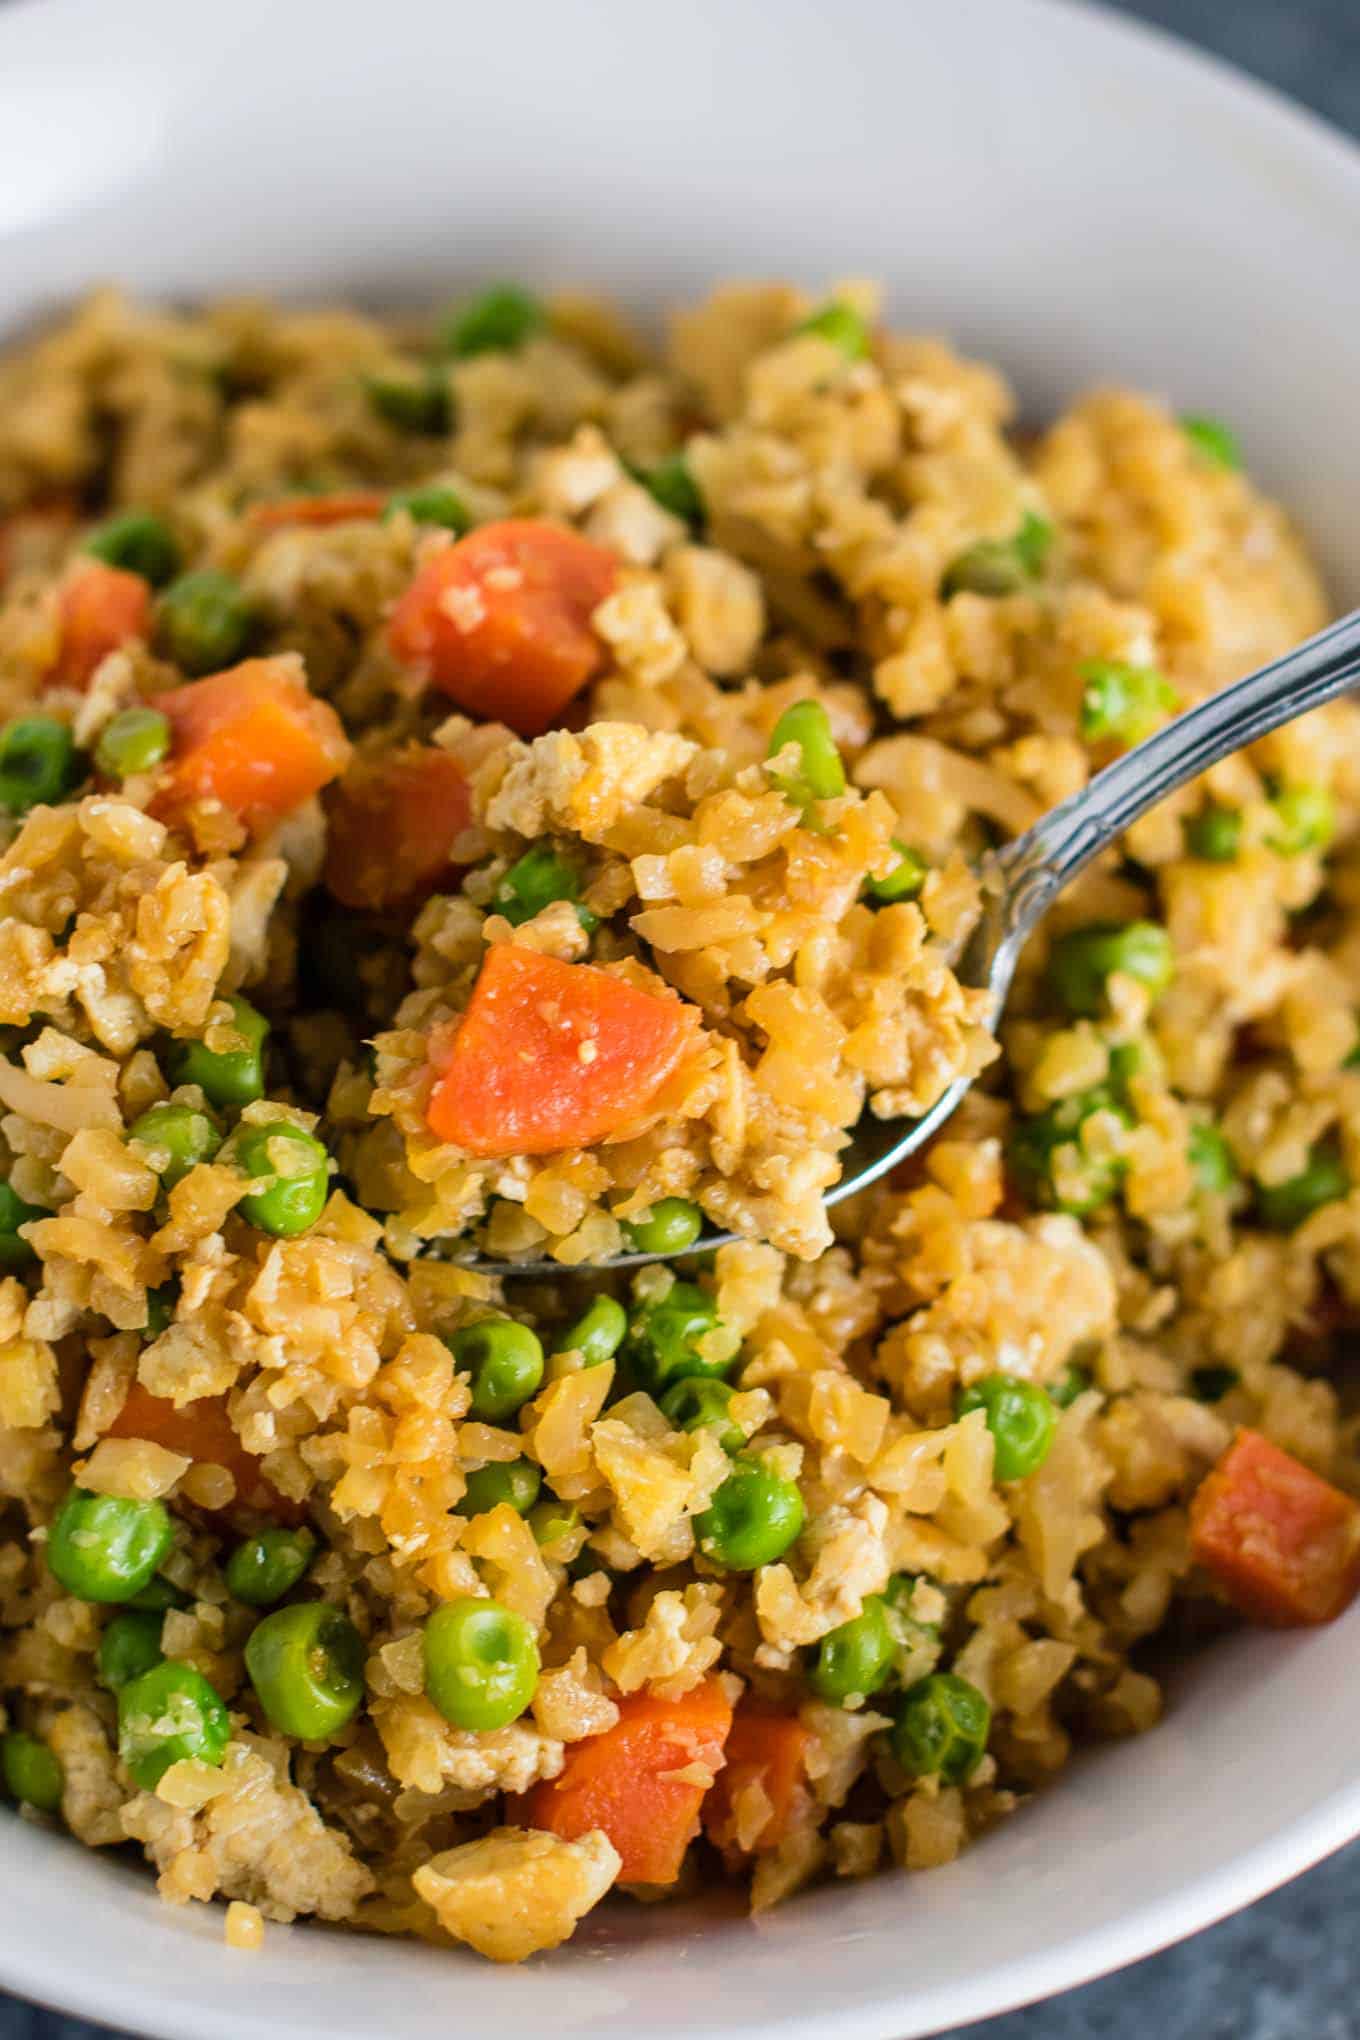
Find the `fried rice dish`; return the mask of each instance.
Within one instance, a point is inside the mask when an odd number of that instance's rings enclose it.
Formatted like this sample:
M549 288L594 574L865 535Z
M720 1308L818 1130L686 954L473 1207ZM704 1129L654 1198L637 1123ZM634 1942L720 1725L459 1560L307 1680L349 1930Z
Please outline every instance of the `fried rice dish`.
M1000 1023L954 967L979 911L979 862L1172 714L1294 645L1329 614L1303 542L1253 483L1226 425L1106 388L1036 429L994 368L886 325L872 286L725 285L647 346L608 304L499 284L432 317L225 303L163 311L105 292L0 357L0 1768L17 1815L148 1861L167 1901L221 1900L235 1946L302 1915L517 1961L565 1942L596 1904L741 1885L757 1911L817 1882L942 1865L1055 1777L1082 1745L1155 1727L1165 1664L1235 1622L1326 1622L1360 1587L1360 1471L1342 1364L1360 1289L1360 711L1343 701L1279 731L1162 804L1065 894L1027 951ZM827 1209L856 1124L919 1118L960 1078L978 1080L940 1134L883 1184Z

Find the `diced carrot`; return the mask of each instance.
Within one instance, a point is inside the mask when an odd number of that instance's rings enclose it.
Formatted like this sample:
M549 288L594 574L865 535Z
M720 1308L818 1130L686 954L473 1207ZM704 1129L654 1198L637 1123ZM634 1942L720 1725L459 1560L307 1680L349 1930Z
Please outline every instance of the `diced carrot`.
M154 705L168 716L174 733L168 775L154 803L157 814L173 814L194 801L215 800L237 813L250 830L260 830L287 814L338 776L348 763L351 750L335 710L309 692L298 661L290 657L256 659L155 697Z
M48 684L84 690L104 658L131 639L147 636L151 612L151 590L141 576L92 560L83 564L66 580L57 597L61 645L55 663L46 676Z
M594 610L613 591L618 566L612 553L569 530L536 520L510 520L485 525L428 559L394 609L388 628L389 647L401 663L419 672L472 715L502 721L526 738L543 732L602 666L606 652L589 623Z
M522 947L500 944L488 950L466 1012L450 1041L431 1043L436 1080L427 1111L428 1124L438 1137L477 1155L541 1154L591 1144L625 1129L648 1109L694 1039L698 1010L672 997L654 994L587 964L570 964Z
M775 1848L783 1841L806 1797L805 1759L809 1734L796 1715L772 1713L744 1705L737 1710L726 1748L726 1764L704 1804L703 1821L706 1833L720 1848L760 1852ZM744 1827L742 1798L757 1786L769 1808L765 1822L754 1837L741 1838Z
M369 521L381 515L387 498L379 492L357 490L320 495L300 494L272 501L257 502L247 512L248 522L256 529L266 532L295 527L323 528L346 522Z
M619 1875L622 1882L664 1885L676 1881L688 1846L698 1832L700 1811L711 1778L719 1773L732 1720L731 1707L718 1680L706 1680L678 1699L664 1700L639 1693L619 1700L619 1720L612 1728L568 1747L563 1770L556 1779L538 1785L520 1802L516 1818L570 1840L601 1828L622 1858Z
M1360 1504L1255 1431L1241 1428L1222 1458L1200 1486L1189 1507L1193 1558L1210 1573L1229 1600L1251 1619L1280 1627L1329 1622L1347 1606L1360 1586Z
M142 1438L200 1463L225 1467L235 1482L236 1494L228 1514L241 1508L262 1514L289 1525L301 1521L305 1512L300 1505L283 1495L263 1473L257 1456L247 1451L230 1420L225 1396L202 1398L177 1408L171 1400L155 1396L134 1380L122 1408L105 1434L108 1438Z
M356 760L328 798L328 839L323 881L336 899L352 908L375 911L407 905L430 893L452 869L449 848L471 819L471 800L465 772L451 754L436 747L414 745L377 758Z

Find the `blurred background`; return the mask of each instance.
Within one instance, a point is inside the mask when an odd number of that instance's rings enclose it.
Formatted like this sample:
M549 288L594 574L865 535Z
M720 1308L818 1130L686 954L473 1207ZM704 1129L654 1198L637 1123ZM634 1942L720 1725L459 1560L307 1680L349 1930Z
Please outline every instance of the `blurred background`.
M1107 10L1141 18L1226 59L1319 112L1354 136L1360 135L1360 7L1355 0L1106 0Z
M941 2040L1172 2040L1360 2040L1360 1939L1354 1924L1360 1908L1360 1843L1356 1843L1290 1886L1214 1929L1117 1975L1039 2005L942 2036ZM1137 16L1231 61L1360 138L1360 0L1107 0L1111 10ZM0 2040L100 2040L100 2030L0 1996ZM926 0L882 0L882 4L926 5Z

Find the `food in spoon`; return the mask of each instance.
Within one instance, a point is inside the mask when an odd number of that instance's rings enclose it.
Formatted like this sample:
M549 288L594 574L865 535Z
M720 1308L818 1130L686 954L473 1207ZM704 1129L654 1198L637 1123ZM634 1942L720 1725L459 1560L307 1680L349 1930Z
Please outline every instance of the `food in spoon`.
M946 940L971 914L975 889L960 865L921 886L924 907L865 898L866 874L895 871L894 813L883 795L848 791L822 704L808 699L783 712L769 737L734 716L729 749L705 748L675 733L608 719L523 741L477 729L477 765L469 768L470 840L484 854L416 919L415 989L375 1039L376 1079L368 1117L396 1123L410 1175L430 1186L427 1206L403 1222L425 1240L473 1235L499 1251L549 1253L566 1262L605 1260L636 1238L629 1229L668 1199L682 1198L718 1224L810 1259L832 1241L821 1196L840 1176L839 1152L865 1104L883 1115L918 1115L996 1052L983 1027L985 994L962 989L948 963ZM805 759L814 739L781 730L804 710L838 776L830 797L816 795ZM382 1124L355 1132L352 1167L391 1132Z
M1300 542L1253 486L1227 429L1121 391L1086 396L1040 437L1010 432L1011 398L993 369L885 328L869 290L721 289L650 358L606 306L501 287L425 325L234 304L173 316L104 296L0 363L0 1772L9 1795L94 1848L139 1843L170 1901L230 1899L238 1938L301 1915L452 1940L503 1961L559 1946L606 1895L741 1880L762 1909L819 1877L912 1873L949 1860L1098 1738L1153 1726L1163 1699L1139 1648L1164 1628L1331 1620L1360 1580L1356 1465L1328 1360L1360 1314L1357 956L1350 872L1360 823L1360 716L1344 702L1277 733L1150 814L1066 895L1024 959L997 1049L948 957L977 910L974 864L1175 710L1307 636L1326 606ZM913 1116L968 1073L981 1076L942 1138L830 1223L822 1203L859 1113ZM682 1258L633 1272L591 1270L621 1249ZM689 1252L711 1223L743 1236L711 1256Z

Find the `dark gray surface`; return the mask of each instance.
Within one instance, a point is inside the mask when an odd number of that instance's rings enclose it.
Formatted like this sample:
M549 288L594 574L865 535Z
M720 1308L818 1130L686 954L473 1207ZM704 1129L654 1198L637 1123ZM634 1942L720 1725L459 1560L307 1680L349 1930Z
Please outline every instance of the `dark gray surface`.
M945 2040L1360 2040L1360 1938L1354 1927L1360 1901L1359 1842L1277 1894L1175 1949L1054 2000L943 2036ZM1360 0L1116 0L1120 8L1214 50L1317 110L1354 134L1360 134ZM98 2030L0 1997L0 2040L101 2040Z

